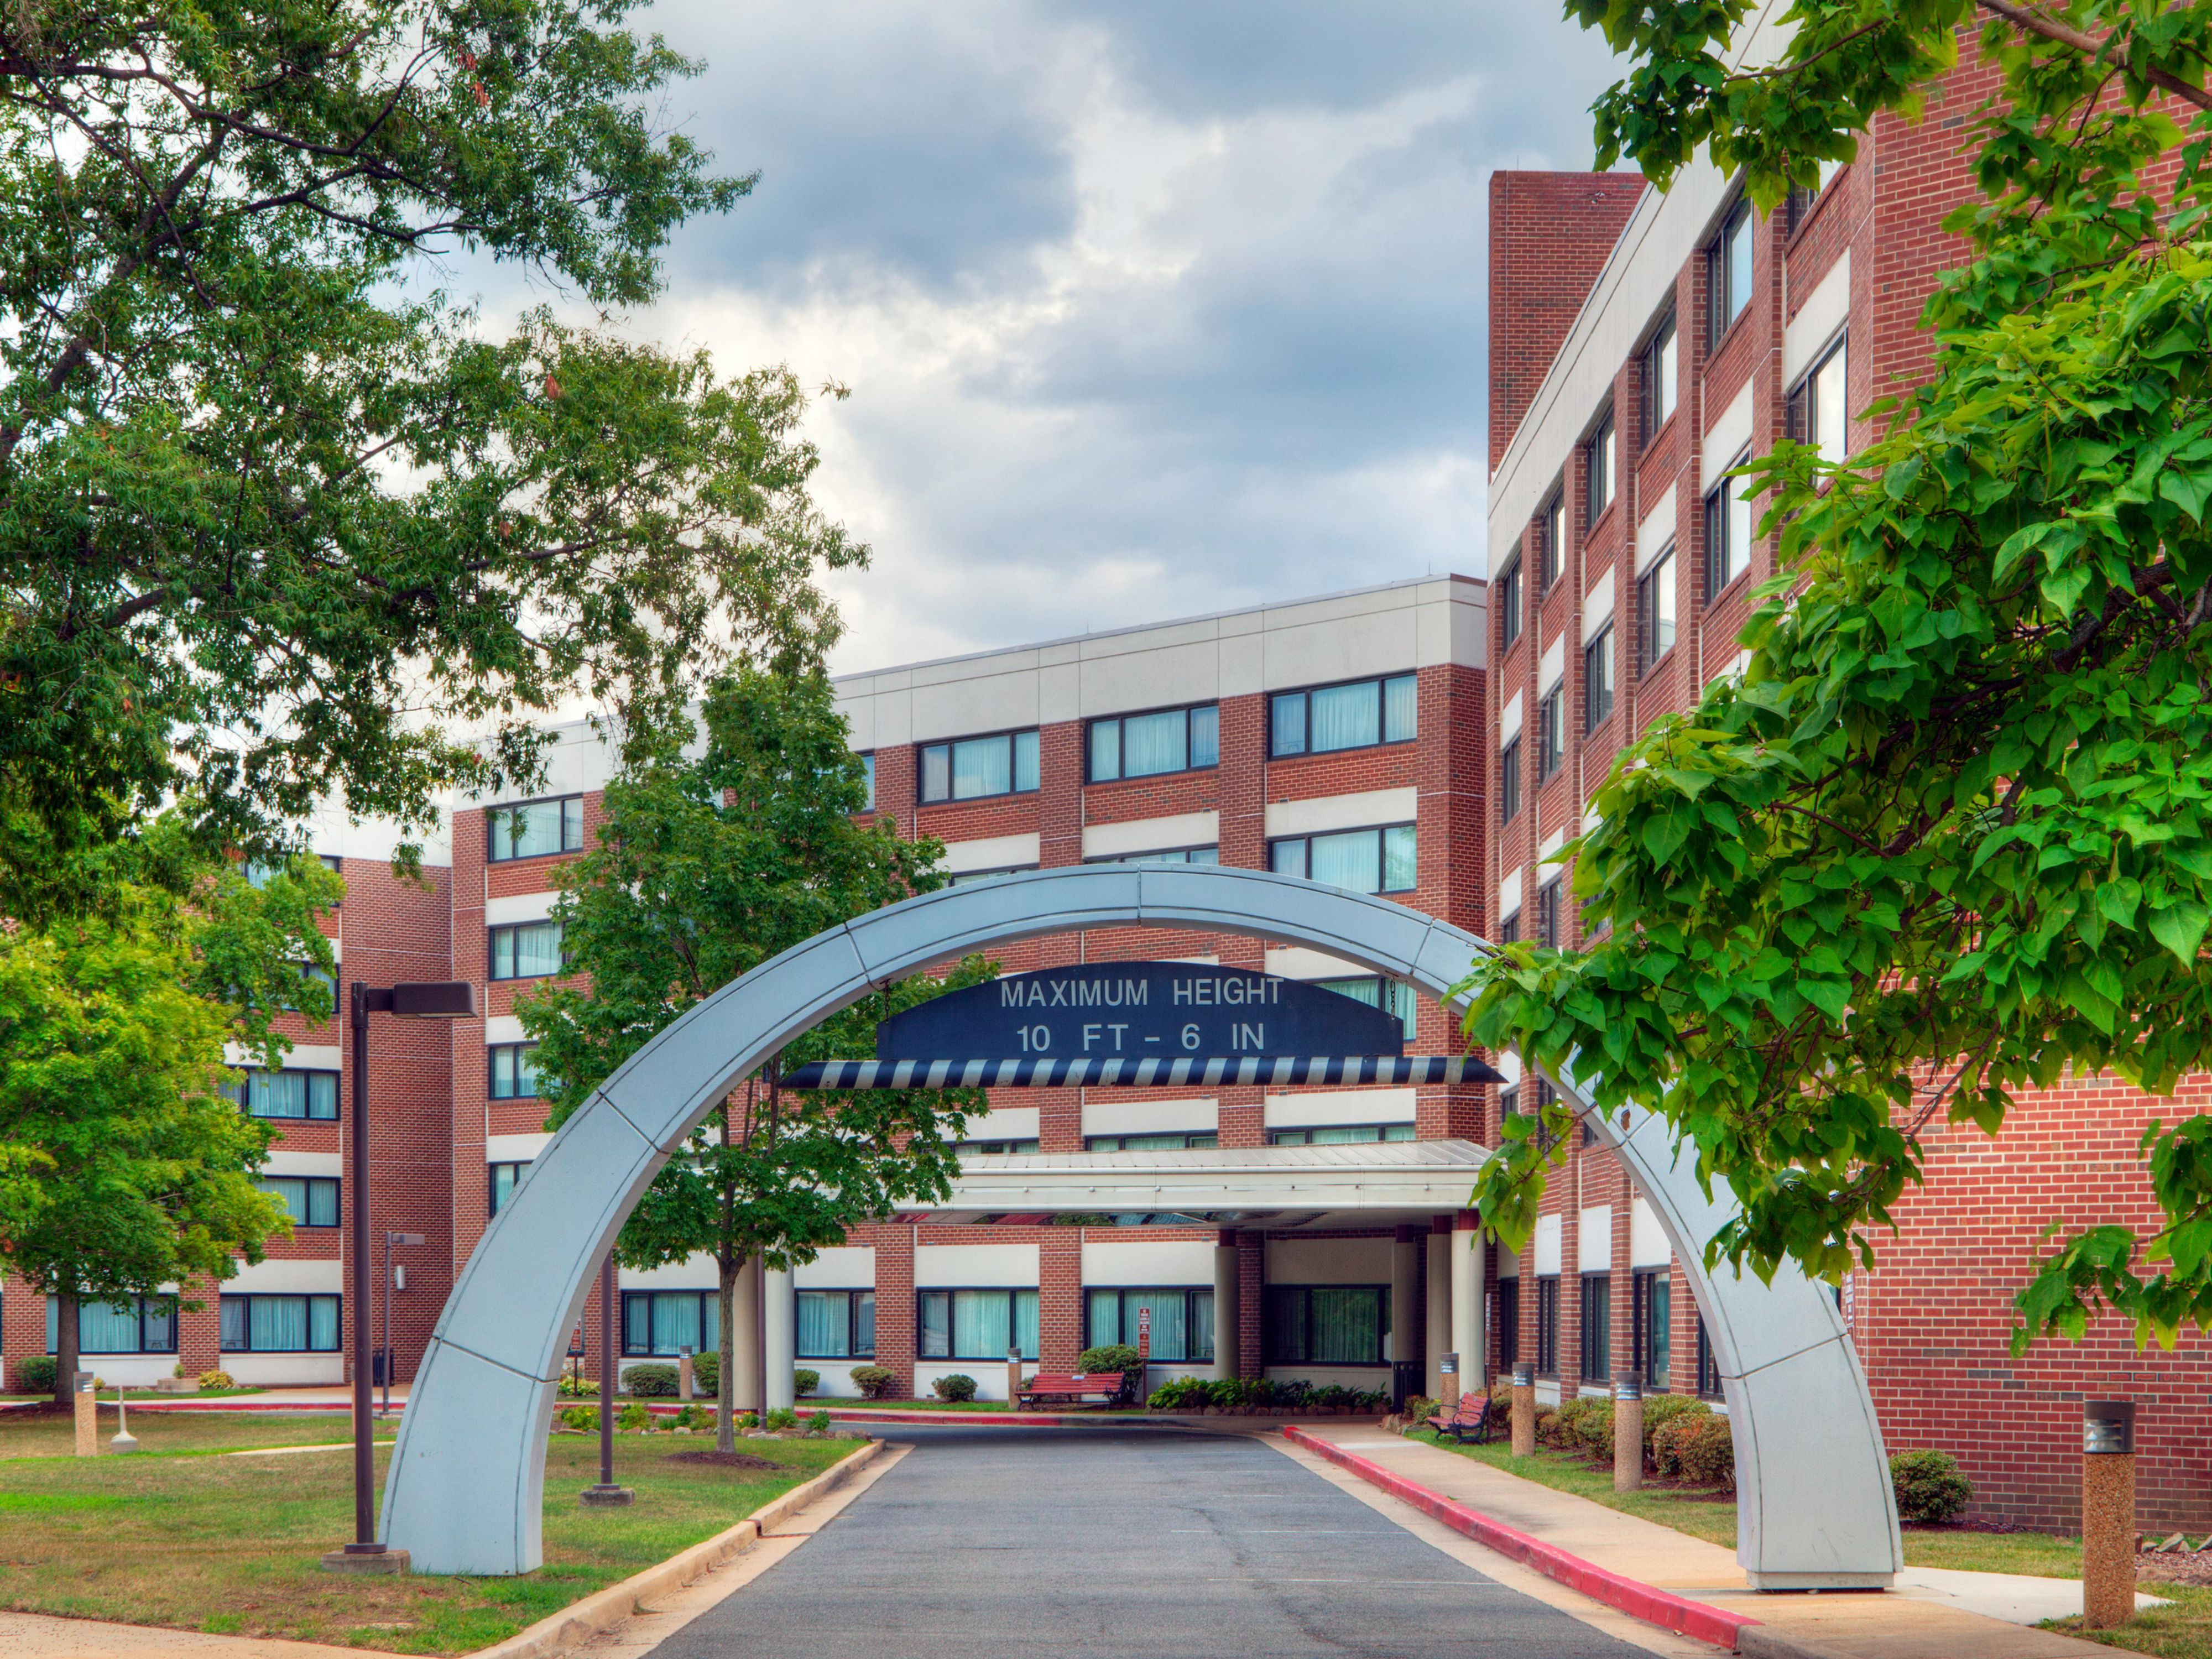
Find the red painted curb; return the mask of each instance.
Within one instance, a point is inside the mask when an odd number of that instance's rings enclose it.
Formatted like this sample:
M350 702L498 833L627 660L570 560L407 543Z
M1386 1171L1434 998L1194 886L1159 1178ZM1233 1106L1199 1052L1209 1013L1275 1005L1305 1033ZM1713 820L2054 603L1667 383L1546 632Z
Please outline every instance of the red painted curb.
M1762 1621L1681 1597L1601 1567L1387 1470L1377 1463L1343 1449L1294 1425L1285 1425L1284 1435L1476 1541L1600 1601L1644 1620L1734 1652L1740 1630Z

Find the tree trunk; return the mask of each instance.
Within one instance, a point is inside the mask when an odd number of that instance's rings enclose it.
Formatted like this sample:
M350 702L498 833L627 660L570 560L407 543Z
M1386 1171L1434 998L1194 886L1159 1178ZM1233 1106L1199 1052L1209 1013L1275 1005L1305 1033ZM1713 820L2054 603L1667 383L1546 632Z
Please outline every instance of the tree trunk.
M737 1384L734 1358L734 1330L733 1327L734 1289L744 1266L742 1261L733 1264L729 1257L718 1255L720 1316L716 1429L717 1449L725 1452L734 1452L734 1398Z
M73 1292L60 1294L55 1297L58 1310L54 1388L54 1402L58 1407L72 1408L75 1389L75 1375L80 1365L79 1341L80 1334L78 1298Z

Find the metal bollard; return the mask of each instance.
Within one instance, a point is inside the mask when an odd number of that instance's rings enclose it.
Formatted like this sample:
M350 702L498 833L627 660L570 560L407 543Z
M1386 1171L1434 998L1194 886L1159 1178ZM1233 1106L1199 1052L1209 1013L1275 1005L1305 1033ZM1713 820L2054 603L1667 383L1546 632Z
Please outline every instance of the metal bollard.
M1613 1389L1614 1487L1618 1492L1639 1490L1643 1482L1643 1394L1640 1378L1626 1377L1616 1380Z
M1532 1361L1516 1362L1512 1376L1510 1418L1511 1452L1515 1457L1532 1456L1535 1449L1535 1425L1534 1366Z
M2109 1628L2131 1620L2136 1609L2134 1401L2091 1401L2083 1406L2082 1518L2083 1613L2087 1628Z

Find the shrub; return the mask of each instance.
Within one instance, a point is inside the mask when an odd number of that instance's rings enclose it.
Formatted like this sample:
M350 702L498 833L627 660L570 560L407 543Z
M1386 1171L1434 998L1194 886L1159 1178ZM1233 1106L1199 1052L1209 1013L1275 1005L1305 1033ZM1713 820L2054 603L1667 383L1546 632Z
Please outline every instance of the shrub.
M1654 1463L1658 1473L1698 1484L1729 1486L1734 1482L1733 1437L1728 1418L1709 1412L1702 1413L1683 1413L1670 1418L1653 1437Z
M598 1398L599 1384L596 1376L587 1376L578 1373L564 1373L559 1380L557 1386L558 1396L563 1398Z
M1612 1455L1613 1431L1613 1401L1604 1397L1578 1396L1562 1404L1558 1412L1559 1433L1565 1448L1590 1455Z
M814 1370L801 1368L794 1371L794 1393L799 1397L812 1396L820 1389L821 1379L819 1372Z
M684 1405L678 1412L674 1419L675 1425L696 1430L708 1429L714 1426L714 1413L696 1402Z
M1109 1372L1134 1373L1139 1368L1139 1353L1133 1346L1116 1344L1087 1348L1079 1355L1075 1369L1077 1373L1086 1375Z
M1439 1401L1424 1395L1417 1395L1409 1399L1406 1405L1404 1413L1408 1426L1418 1427L1425 1425L1436 1416L1441 1408Z
M635 1398L676 1398L678 1392L678 1368L674 1365L657 1363L633 1365L622 1373L622 1389Z
M34 1394L52 1392L55 1385L57 1362L52 1357L34 1356L20 1360L12 1367L14 1385L20 1391Z
M596 1431L599 1426L598 1408L587 1407L570 1407L560 1411L559 1419L563 1425L572 1430L588 1431Z
M853 1382L866 1399L880 1399L887 1397L896 1382L896 1372L879 1365L864 1365L854 1368L851 1373Z
M237 1386L231 1374L219 1368L202 1372L196 1382L200 1389L228 1389Z
M762 1426L771 1432L779 1432L795 1429L799 1424L796 1411L787 1408L779 1408L767 1413L762 1419Z
M760 1428L760 1419L757 1413L750 1411L738 1413L735 1419L734 1427L740 1431L748 1431Z
M832 1432L832 1419L828 1409L818 1409L808 1416L806 1431L811 1435L827 1436Z
M617 1427L623 1431L642 1431L651 1429L653 1422L652 1413L641 1401L634 1400L624 1407L617 1420Z
M977 1387L976 1379L965 1374L955 1373L940 1376L933 1382L933 1390L940 1400L951 1402L969 1401L975 1398Z
M1186 1410L1214 1403L1213 1390L1217 1385L1204 1379L1193 1376L1170 1378L1153 1392L1147 1404L1153 1410Z
M1972 1498L1972 1486L1951 1454L1939 1450L1930 1449L1895 1453L1888 1459L1899 1521L1938 1525L1954 1520Z
M694 1380L695 1394L702 1398L717 1398L719 1395L719 1352L708 1352L694 1356Z
M1648 1463L1656 1463L1656 1438L1661 1428L1668 1423L1686 1417L1711 1416L1711 1408L1705 1401L1692 1395L1658 1394L1647 1395L1643 1401L1644 1454Z
M1534 1437L1539 1444L1562 1449L1572 1449L1572 1440L1563 1434L1559 1413L1555 1409L1540 1407L1535 1415Z

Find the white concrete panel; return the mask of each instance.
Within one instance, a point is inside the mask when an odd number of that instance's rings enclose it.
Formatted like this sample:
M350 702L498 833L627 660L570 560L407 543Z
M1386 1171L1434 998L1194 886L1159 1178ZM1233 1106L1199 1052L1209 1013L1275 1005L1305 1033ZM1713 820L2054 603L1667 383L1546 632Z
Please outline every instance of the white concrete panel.
M1184 704L1214 702L1220 695L1220 654L1216 641L1208 639L1165 647L1119 653L1085 660L1081 666L1080 714L1086 718Z
M1264 1097L1264 1121L1267 1127L1411 1122L1415 1119L1416 1089L1407 1087L1322 1091L1287 1094L1273 1094Z
M1086 1285L1144 1287L1178 1285L1208 1286L1213 1283L1214 1243L1207 1240L1152 1242L1086 1241L1082 1245L1081 1263L1082 1282Z
M1376 596L1364 594L1285 608L1280 621L1272 613L1264 646L1264 689L1273 690L1409 671L1418 666L1419 642L1413 606L1401 602L1378 609L1366 603ZM1394 597L1404 590L1385 590Z
M1264 952L1265 972L1285 978L1304 981L1357 976L1373 971L1363 964L1341 957L1300 947L1271 947Z
M1487 619L1487 587L1455 583L1449 601L1449 633L1443 642L1450 663L1470 667L1486 667L1489 631ZM1431 620L1432 610L1424 608L1419 666L1428 667L1440 659L1432 653Z
M1081 1108L1082 1131L1086 1136L1152 1133L1217 1131L1218 1125L1218 1103L1212 1097L1162 1100L1140 1099L1128 1100L1085 1098Z
M1544 651L1540 662L1539 673L1540 696L1548 696L1562 680L1565 673L1565 651L1566 636L1563 634L1554 638Z
M1582 641L1586 645L1605 627L1611 623L1614 617L1618 584L1616 567L1607 571L1585 597L1582 630Z
M1509 700L1500 715L1499 740L1501 747L1520 734L1523 722L1523 693L1517 689Z
M228 1353L222 1354L218 1364L241 1386L326 1386L345 1382L346 1357L340 1353ZM157 1376L172 1375L174 1364L173 1357L165 1357Z
M1073 661L1046 665L1039 670L1039 723L1050 724L1073 720L1081 716L1083 678L1080 664Z
M550 1132L487 1135L485 1162L489 1163L535 1161L554 1138Z
M1219 695L1223 697L1257 695L1265 689L1266 653L1264 633L1256 628L1231 636L1225 633L1219 647Z
M1631 1216L1631 1264L1635 1268L1656 1268L1668 1266L1672 1255L1664 1230L1647 1200L1639 1195L1632 1200Z
M530 1039L519 1017L512 1015L488 1017L484 1021L484 1040L487 1046L521 1042Z
M1534 1270L1536 1277L1556 1276L1561 1273L1563 1259L1563 1221L1560 1216L1554 1214L1537 1218L1533 1243Z
M1792 385L1812 367L1818 356L1849 319L1850 296L1850 253L1847 246L1785 325L1784 346L1784 385Z
M1409 787L1315 798L1303 800L1268 803L1265 810L1265 834L1268 836L1293 836L1413 821L1418 817L1418 789Z
M343 1176L344 1158L342 1153L287 1151L281 1141L267 1153L262 1165L262 1172L268 1176L338 1177Z
M1747 383L1707 429L1702 442L1699 471L1702 489L1710 493L1721 472L1734 464L1750 443L1753 434L1753 388Z
M1517 866L1501 879L1498 905L1498 916L1502 919L1515 915L1522 906L1522 870Z
M711 1291L718 1289L719 1270L714 1257L709 1252L696 1252L684 1260L646 1269L617 1267L618 1288L624 1291Z
M874 1289L876 1249L872 1246L830 1247L820 1251L814 1261L793 1268L794 1287L803 1290L835 1289ZM827 1363L807 1359L805 1363L828 1374Z
M1651 504L1637 531L1636 568L1640 573L1650 562L1676 535L1678 514L1676 486L1670 483Z
M1103 858L1218 843L1219 818L1217 811L1205 811L1085 826L1083 832L1083 854L1085 858Z
M1578 1218L1578 1273L1608 1273L1612 1263L1613 1212L1611 1206L1590 1206L1581 1209Z
M1040 1283L1039 1248L1036 1244L1003 1244L980 1243L975 1245L921 1245L915 1250L915 1282L918 1287L937 1286L1036 1288Z
M820 1380L814 1392L799 1402L799 1409L805 1413L813 1402L829 1400L855 1400L864 1397L860 1389L852 1378L853 1370L860 1366L875 1364L873 1358L860 1358L848 1361L809 1358L799 1361L800 1367L815 1370Z
M913 741L922 742L1034 726L1040 723L1041 702L1038 672L1031 665L1015 672L956 679L943 684L917 684L913 695Z
M343 1049L336 1045L295 1044L282 1056L281 1067L286 1069L336 1071L342 1069ZM259 1066L260 1058L249 1052L246 1045L228 1042L225 1046L224 1064L237 1067Z
M1266 1245L1266 1279L1269 1285L1389 1285L1393 1272L1393 1240L1385 1237L1354 1239L1270 1239Z
M327 1260L267 1259L258 1263L242 1264L234 1277L223 1282L219 1290L233 1293L319 1294L341 1293L344 1287L345 1265L335 1257Z
M1540 845L1539 860L1547 860L1564 846L1571 833L1571 826L1562 824L1544 836ZM1560 874L1556 866L1545 868L1533 878L1539 886Z
M1516 1053L1509 1050L1501 1052L1493 1057L1493 1063L1505 1080L1505 1087L1518 1085L1522 1076L1522 1061Z
M1033 1108L997 1108L966 1117L962 1139L988 1141L1038 1139L1041 1133L1040 1109Z
M550 917L560 894L551 890L541 892L490 898L484 904L485 926L489 927L541 921Z
M1037 865L1041 856L1039 835L1030 833L947 842L945 867L952 874Z
M325 803L310 813L301 823L308 849L317 854L388 865L401 845L411 842L420 847L422 861L426 866L451 867L450 819L441 818L437 824L404 829L395 820L373 817L353 822L341 803Z

